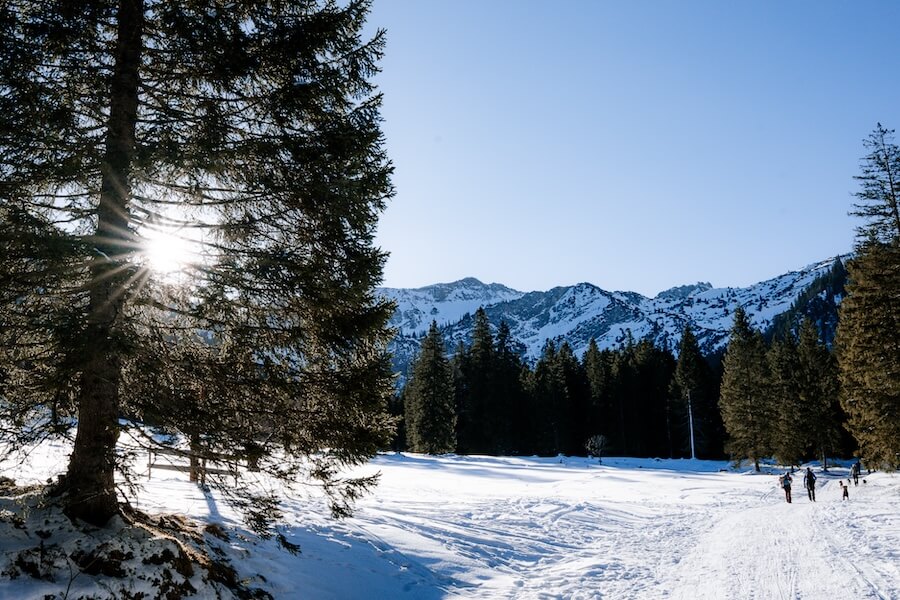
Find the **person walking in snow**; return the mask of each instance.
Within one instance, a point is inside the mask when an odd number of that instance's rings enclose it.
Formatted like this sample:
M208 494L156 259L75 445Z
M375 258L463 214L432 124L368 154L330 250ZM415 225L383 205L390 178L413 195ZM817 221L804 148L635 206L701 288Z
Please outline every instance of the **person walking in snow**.
M804 485L807 489L809 500L815 502L815 487L816 477L809 466L808 466L804 475Z
M851 472L854 484L854 486L858 486L858 480L861 470L861 464L858 459L851 467Z
M780 481L785 493L786 503L792 503L791 494L791 488L792 478L789 472L785 472L785 474L781 477Z

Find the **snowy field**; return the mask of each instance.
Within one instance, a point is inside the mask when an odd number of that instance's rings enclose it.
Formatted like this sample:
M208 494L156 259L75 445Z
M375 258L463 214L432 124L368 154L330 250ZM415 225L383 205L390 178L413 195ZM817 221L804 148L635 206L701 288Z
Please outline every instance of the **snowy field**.
M766 599L900 599L900 476L875 472L850 490L850 501L842 501L837 477L847 477L846 467L819 474L818 503L809 502L796 477L793 504L787 504L773 474L729 469L725 462L604 458L603 466L586 459L448 457L385 454L362 470L383 473L377 492L362 501L354 518L340 522L329 520L320 497L290 499L280 532L303 550L294 556L273 543L245 535L232 536L230 555L241 576L279 599L581 598ZM241 531L239 519L213 494L205 494L178 473L156 470L137 499L138 508L148 512L183 512L200 521L223 523L231 531ZM63 464L65 449L58 447L36 452L24 467L0 472L21 482L45 480L53 467ZM0 598L44 597L24 580L0 581Z

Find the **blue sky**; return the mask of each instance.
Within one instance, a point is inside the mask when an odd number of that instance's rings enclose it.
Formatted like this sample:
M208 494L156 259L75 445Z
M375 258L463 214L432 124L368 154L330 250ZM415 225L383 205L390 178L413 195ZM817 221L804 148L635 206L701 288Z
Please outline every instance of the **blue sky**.
M900 2L717 2L548 0L375 0L368 25L388 29L387 51L377 83L384 94L384 127L397 193L380 220L377 243L389 253L384 284L393 287L415 287L472 276L527 291L588 281L608 290L632 290L651 296L668 287L703 280L718 286L744 286L852 249L855 221L848 216L864 138L878 122L900 129L900 79L898 75Z

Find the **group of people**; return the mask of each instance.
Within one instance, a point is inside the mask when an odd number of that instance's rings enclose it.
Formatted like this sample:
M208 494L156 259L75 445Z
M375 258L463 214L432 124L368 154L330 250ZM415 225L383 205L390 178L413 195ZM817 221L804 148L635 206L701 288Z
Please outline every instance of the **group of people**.
M813 472L810 467L807 467L803 477L803 483L804 487L807 491L809 500L815 502L816 475ZM789 470L779 477L779 482L785 493L787 504L792 502L791 490L793 478ZM858 485L858 482L861 470L861 463L857 460L852 466L850 472L854 485ZM839 481L842 491L842 500L849 500L849 488L850 478L845 486L843 480Z
M812 471L810 467L807 467L803 479L803 484L807 491L808 495L810 501L815 501L815 486L816 476ZM793 478L789 470L779 478L780 485L784 490L787 503L791 503L792 501L791 491Z

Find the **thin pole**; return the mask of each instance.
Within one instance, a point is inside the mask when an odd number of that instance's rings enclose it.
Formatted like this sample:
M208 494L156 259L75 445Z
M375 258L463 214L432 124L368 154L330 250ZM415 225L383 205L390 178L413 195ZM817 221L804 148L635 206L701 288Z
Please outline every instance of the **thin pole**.
M692 459L696 459L695 451L694 432L694 425L693 421L690 390L688 390L688 409L689 415L690 435L691 457Z

